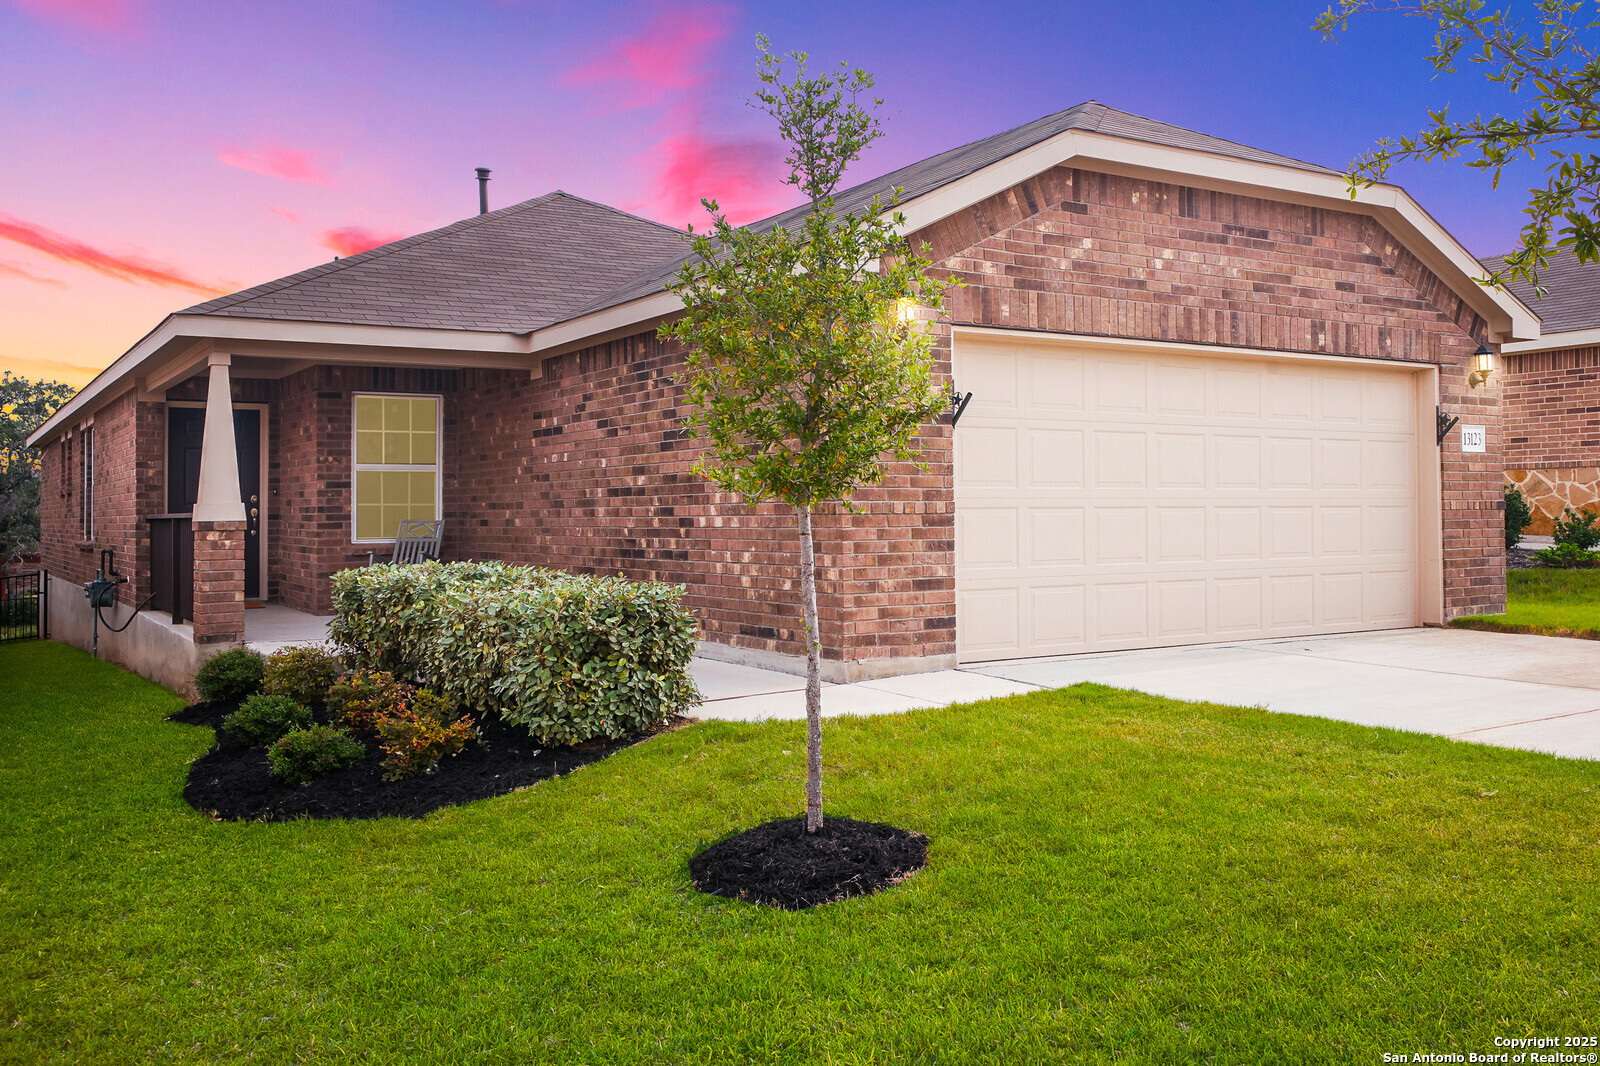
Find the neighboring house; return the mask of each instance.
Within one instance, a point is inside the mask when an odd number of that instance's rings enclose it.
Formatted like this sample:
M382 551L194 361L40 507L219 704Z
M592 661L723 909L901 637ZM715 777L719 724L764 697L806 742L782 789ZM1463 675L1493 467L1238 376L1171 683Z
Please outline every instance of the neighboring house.
M835 681L1002 658L1431 624L1504 607L1499 381L1470 389L1469 361L1480 344L1537 338L1539 320L1515 297L1474 284L1480 265L1400 188L1378 184L1351 195L1343 173L1088 103L914 164L840 194L843 210L902 187L906 232L962 283L935 324L940 372L974 397L955 430L943 422L922 433L928 469L903 468L859 497L863 510L818 518L818 565L825 675ZM247 598L326 613L329 575L383 549L402 517L445 517L445 558L490 558L684 583L710 655L800 670L797 539L787 508L747 506L689 473L694 447L680 432L679 351L655 330L682 306L665 288L686 249L677 232L559 191L172 314L79 394L32 438L44 453L46 565L65 583L87 580L101 546L116 547L130 604L192 562L193 603L137 622L169 658L244 636ZM1435 437L1436 408L1487 431L1482 455ZM56 607L78 612L72 639L88 639L82 595L67 588ZM152 652L117 653L148 674Z
M1521 489L1534 508L1530 534L1548 535L1565 508L1600 510L1600 361L1600 264L1582 264L1568 251L1553 256L1547 269L1540 272L1540 282L1547 292L1541 300L1526 281L1509 285L1510 291L1535 310L1542 320L1540 338L1506 344L1501 351L1504 364L1505 478ZM1483 261L1491 270L1500 267L1500 259Z

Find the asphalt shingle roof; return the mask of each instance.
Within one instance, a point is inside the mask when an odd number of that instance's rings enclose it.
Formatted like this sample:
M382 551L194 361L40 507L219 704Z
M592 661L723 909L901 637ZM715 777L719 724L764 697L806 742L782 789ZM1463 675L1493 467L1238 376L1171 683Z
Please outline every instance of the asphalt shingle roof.
M522 333L657 293L678 273L688 254L680 231L559 191L188 308L186 314ZM963 145L846 189L834 197L841 211L855 211L900 187L903 201L925 194L1067 130L1080 130L1328 174L1341 172L1131 114L1090 101L998 134ZM806 204L750 225L759 230L796 224L810 208Z
M1507 288L1540 317L1542 334L1558 333L1600 327L1600 263L1581 263L1571 252L1560 252L1551 257L1547 268L1539 272L1540 282L1548 292L1543 300L1537 299L1533 286L1521 280L1508 283ZM1503 256L1481 259L1484 266L1492 271L1503 267Z
M522 333L561 320L648 265L683 253L684 240L677 230L560 191L468 219L188 308L184 313L255 318Z
M903 202L932 191L1063 132L1079 130L1321 173L1342 176L1340 171L1228 141L1089 101L1012 129L944 152L836 193L835 202L841 212L859 211L879 196L886 202L892 189L901 188ZM656 293L677 274L688 255L681 254L670 261L650 267L577 313L584 314ZM750 225L755 230L792 226L810 210L806 204Z

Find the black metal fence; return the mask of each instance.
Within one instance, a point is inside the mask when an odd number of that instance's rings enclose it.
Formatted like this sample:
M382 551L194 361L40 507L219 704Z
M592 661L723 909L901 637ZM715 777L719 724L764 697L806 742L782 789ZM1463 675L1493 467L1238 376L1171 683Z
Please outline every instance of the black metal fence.
M0 643L26 639L48 638L48 571L32 571L0 575Z

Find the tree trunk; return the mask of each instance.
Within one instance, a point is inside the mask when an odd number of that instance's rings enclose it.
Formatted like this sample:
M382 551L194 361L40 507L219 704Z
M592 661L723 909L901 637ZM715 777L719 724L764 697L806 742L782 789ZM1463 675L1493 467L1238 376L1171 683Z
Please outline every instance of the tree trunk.
M807 658L806 706L807 722L806 828L808 833L819 831L823 823L821 775L821 723L820 634L817 600L811 506L801 504L797 509L801 543L801 573Z

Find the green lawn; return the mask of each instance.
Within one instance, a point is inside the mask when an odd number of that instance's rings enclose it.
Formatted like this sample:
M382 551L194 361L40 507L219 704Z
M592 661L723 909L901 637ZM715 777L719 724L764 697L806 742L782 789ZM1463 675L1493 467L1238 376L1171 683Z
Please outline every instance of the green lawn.
M1600 639L1600 570L1541 569L1507 571L1508 595L1507 612L1502 615L1473 616L1454 620L1452 624L1460 628Z
M706 724L664 735L557 781L413 822L214 824L180 799L187 762L209 747L209 731L161 721L181 700L60 644L0 645L0 1062L740 1063L1381 1062L1383 1052L1492 1051L1495 1036L1582 1035L1600 1032L1600 765L1252 710L1180 703L1092 686L936 711L827 724L827 788L833 811L919 829L931 838L931 866L886 894L793 914L703 897L688 887L687 856L729 832L800 810L804 724Z

